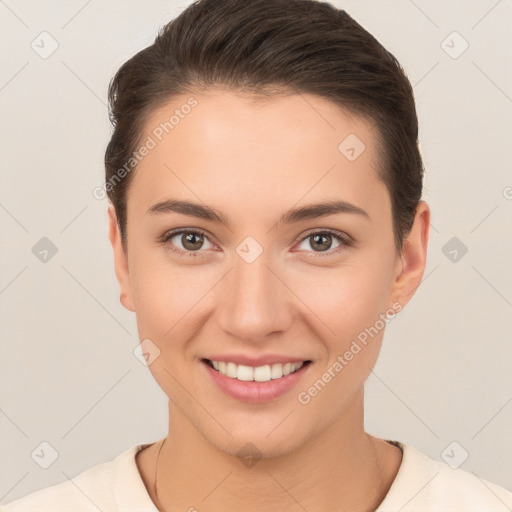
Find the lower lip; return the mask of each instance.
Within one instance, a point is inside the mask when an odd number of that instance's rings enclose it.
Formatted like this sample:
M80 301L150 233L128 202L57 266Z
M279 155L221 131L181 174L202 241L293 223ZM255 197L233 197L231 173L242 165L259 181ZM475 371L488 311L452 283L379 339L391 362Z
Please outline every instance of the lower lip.
M225 376L213 368L204 361L200 363L205 367L215 384L225 393L231 397L241 401L256 404L268 402L281 396L292 389L309 369L312 363L304 364L296 371L280 378L264 382L250 381L243 381Z

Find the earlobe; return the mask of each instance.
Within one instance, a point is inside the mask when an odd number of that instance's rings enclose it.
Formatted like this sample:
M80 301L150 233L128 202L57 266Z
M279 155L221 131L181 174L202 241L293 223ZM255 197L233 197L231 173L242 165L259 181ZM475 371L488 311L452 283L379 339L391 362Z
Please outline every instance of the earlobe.
M120 301L123 306L130 311L135 312L135 306L132 296L127 255L122 243L120 230L115 209L113 205L109 205L108 210L108 229L109 239L113 248L114 256L114 264L115 272L120 288Z
M402 251L400 256L401 260L401 270L395 278L391 295L394 301L398 302L403 308L410 300L420 284L425 270L429 236L430 222L430 210L428 204L424 201L420 201L417 208L413 225L408 235L404 241Z

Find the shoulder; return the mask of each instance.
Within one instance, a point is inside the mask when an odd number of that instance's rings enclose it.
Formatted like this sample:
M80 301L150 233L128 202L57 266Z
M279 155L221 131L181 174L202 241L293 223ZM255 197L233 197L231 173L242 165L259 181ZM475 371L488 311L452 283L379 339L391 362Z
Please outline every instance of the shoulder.
M109 490L112 462L106 462L93 467L81 473L72 479L33 492L8 504L0 506L0 512L30 512L38 510L57 512L73 510L77 512L102 511L115 510L109 501L111 497Z
M99 464L84 471L73 478L58 484L35 491L28 495L6 504L0 506L0 512L79 512L118 511L115 491L116 481L119 477L119 472L123 471L126 475L129 469L133 470L132 462L136 453L142 445L138 445L130 448L112 460ZM128 486L131 482L125 482Z
M506 489L461 469L453 469L446 463L434 460L411 445L394 442L403 450L403 460L395 479L385 498L376 512L395 512L399 510L406 512L410 511L419 512L429 511L444 512L483 512L503 512L512 510L512 493Z

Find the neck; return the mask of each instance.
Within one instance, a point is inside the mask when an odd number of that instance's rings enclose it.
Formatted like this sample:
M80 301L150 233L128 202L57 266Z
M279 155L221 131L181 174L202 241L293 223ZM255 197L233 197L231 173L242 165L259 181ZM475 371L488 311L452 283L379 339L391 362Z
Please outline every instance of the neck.
M152 500L165 512L177 510L202 509L212 512L241 507L248 512L277 509L284 512L302 508L311 512L330 510L361 512L374 511L384 498L395 477L401 462L401 453L399 449L367 434L363 426L363 399L361 391L340 420L312 439L302 444L300 449L282 456L258 459L254 464L243 465L239 458L220 450L207 441L170 401L170 428L164 444L153 445L153 479L147 470L145 482ZM154 471L158 452L161 447L156 474ZM154 486L155 475L157 479L157 497Z

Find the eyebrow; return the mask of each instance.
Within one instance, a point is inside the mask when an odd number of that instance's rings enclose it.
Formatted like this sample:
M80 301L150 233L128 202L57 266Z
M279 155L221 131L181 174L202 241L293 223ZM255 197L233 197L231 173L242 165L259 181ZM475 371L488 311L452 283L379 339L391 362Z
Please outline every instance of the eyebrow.
M276 225L291 224L306 220L314 219L330 215L347 213L359 215L371 220L369 215L366 211L355 205L346 201L335 200L324 202L291 209L283 214ZM184 200L169 199L157 203L148 209L147 214L164 214L173 212L203 219L209 221L222 224L228 227L231 225L231 220L222 212L206 205Z

